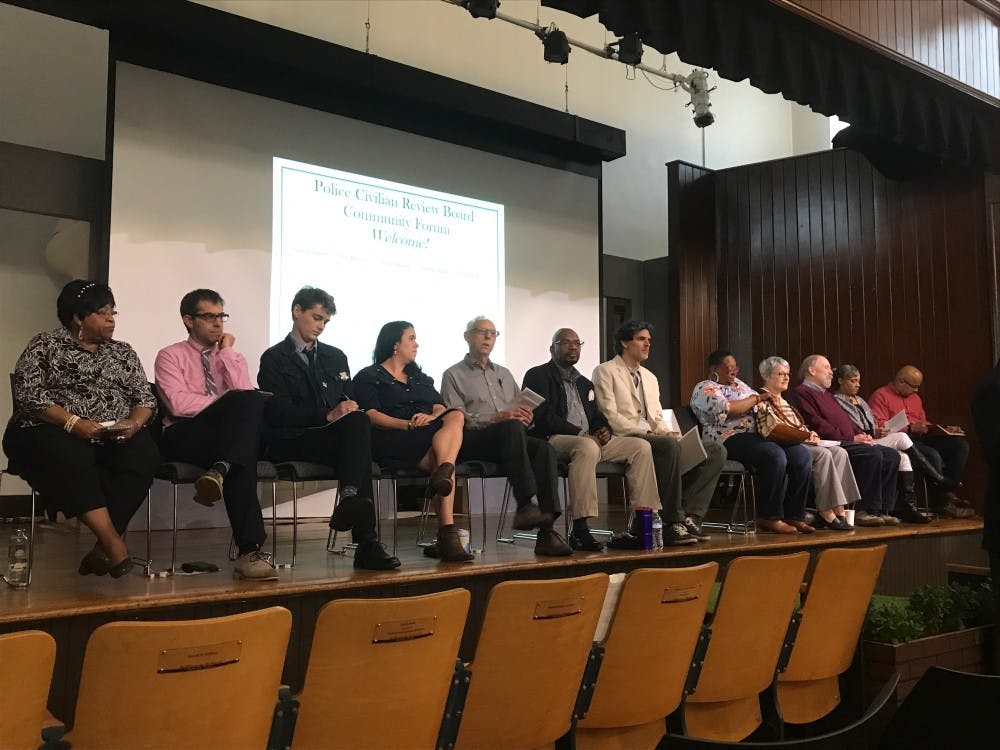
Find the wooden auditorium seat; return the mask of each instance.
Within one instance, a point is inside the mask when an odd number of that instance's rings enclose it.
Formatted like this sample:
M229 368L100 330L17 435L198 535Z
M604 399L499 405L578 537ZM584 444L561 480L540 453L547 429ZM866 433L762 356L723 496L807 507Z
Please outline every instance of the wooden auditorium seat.
M776 692L781 714L786 723L805 724L819 719L833 711L841 701L839 678L851 665L864 620L887 548L885 544L862 548L832 548L820 552L809 586L790 659L784 671L778 675Z
M666 732L665 717L677 709L682 700L690 671L700 644L706 609L718 570L716 561L694 567L633 570L625 579L607 636L602 643L605 652L587 716L578 722L576 733L576 750L654 750Z
M295 749L340 750L402 750L435 748L456 667L456 661L471 597L467 589L454 589L444 592L404 598L334 600L323 606L317 618L314 636L291 747Z
M509 581L498 584L491 590L474 660L471 664L472 676L455 750L540 750L553 747L556 740L571 731L574 712L585 671L591 658L591 648L609 579L603 572L581 577L539 581Z
M33 750L41 744L41 732L47 713L46 708L52 676L56 650L55 640L47 633L40 631L21 631L0 636L0 748L7 750Z
M808 551L790 555L738 557L729 564L716 609L711 622L712 634L696 690L686 698L683 708L684 733L695 737L732 741L744 739L762 724L759 695L773 683L809 557Z
M65 737L74 750L141 748L145 750L214 750L264 748L268 742L291 626L291 613L282 606L203 620L152 622L113 622L95 629L86 646L73 728Z

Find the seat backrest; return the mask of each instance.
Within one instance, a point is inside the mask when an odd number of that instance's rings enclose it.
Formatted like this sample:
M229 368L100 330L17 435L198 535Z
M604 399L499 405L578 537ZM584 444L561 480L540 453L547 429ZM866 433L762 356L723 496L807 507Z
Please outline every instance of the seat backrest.
M809 556L808 551L789 555L739 557L729 564L712 623L712 634L696 691L686 699L684 711L685 724L689 734L709 739L740 740L753 732L761 723L758 695L772 683Z
M608 584L608 574L598 573L582 577L540 581L509 581L498 584L491 590L474 660L471 665L472 675L456 746L460 750L524 750L548 746L568 731Z
M101 626L91 635L86 648L73 729L67 736L74 750L97 750L103 748L143 748L147 750L188 750L265 747L271 726L291 625L291 613L283 607L274 607L225 617L186 621L148 622L115 622Z
M40 733L45 716L56 651L55 641L49 634L41 631L21 631L0 636L0 748L15 750L33 750L41 744Z
M427 595L393 599L336 600L324 605L318 614L292 746L297 750L308 748L336 750L419 748L433 748L437 739L469 607L470 593L464 588Z
M886 544L864 548L843 547L824 550L818 557L801 613L802 617L791 656L785 671L778 675L777 696L784 720L793 723L807 723L817 720L834 709L840 701L838 676L850 667L870 601L886 551Z
M627 727L663 719L680 705L686 680L718 569L718 563L712 562L689 568L638 569L628 573L604 643L605 653L587 716L578 724L582 728Z

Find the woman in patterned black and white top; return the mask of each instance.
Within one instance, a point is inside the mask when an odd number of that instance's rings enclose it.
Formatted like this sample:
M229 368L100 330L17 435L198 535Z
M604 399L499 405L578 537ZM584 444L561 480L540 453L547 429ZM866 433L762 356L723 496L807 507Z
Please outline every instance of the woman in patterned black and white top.
M756 429L755 412L758 404L771 397L768 393L761 394L736 377L740 371L731 352L720 350L708 355L709 379L699 382L694 388L690 405L702 427L703 439L724 444L729 458L754 467L758 473L758 512L757 525L760 530L787 534L810 533L815 530L805 522L805 504L811 480L812 457L802 445L784 446L764 440Z
M128 344L112 340L115 326L115 301L109 286L93 281L73 280L62 289L57 302L57 314L64 327L34 336L16 363L13 387L15 410L4 435L3 446L14 467L52 507L63 511L67 517L76 516L97 535L97 544L82 560L78 572L121 577L133 566L121 535L142 503L160 460L157 447L144 426L153 414L157 403L136 353Z

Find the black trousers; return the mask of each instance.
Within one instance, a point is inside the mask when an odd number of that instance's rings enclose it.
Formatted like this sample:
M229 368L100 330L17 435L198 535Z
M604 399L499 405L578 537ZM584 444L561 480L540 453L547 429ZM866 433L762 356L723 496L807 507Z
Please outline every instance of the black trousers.
M897 490L897 480L899 464L899 452L885 446L856 443L847 443L842 445L848 455L861 495L859 507L872 515L890 514L895 506Z
M371 446L371 422L364 412L358 411L347 414L340 419L322 428L306 429L298 436L286 438L268 438L267 443L267 458L273 462L302 461L324 464L336 470L341 487L354 486L359 496L370 498L372 465Z
M960 436L928 435L910 435L914 442L914 447L942 474L948 478L961 481L969 455L969 445L967 440ZM932 507L940 508L946 504L945 493L935 487L930 487L930 496L929 501Z
M264 412L268 396L256 391L231 391L211 404L194 417L178 421L165 429L161 442L161 449L166 460L192 463L206 468L219 461L227 461L231 467L224 480L223 491L225 505L235 540L241 555L260 548L266 538L262 514L257 493L256 463L260 452Z
M161 462L159 450L146 429L140 430L128 441L111 441L94 444L68 434L60 427L48 424L29 427L10 426L4 435L3 448L20 474L41 496L47 507L62 511L68 518L106 506L116 530L123 535L129 522L145 499L156 468Z
M1000 585L996 584L1000 581L1000 549L991 549L988 550L993 592L996 607L995 611L1000 613ZM1000 675L1000 621L994 627L994 640L992 673L995 675Z
M555 452L549 442L528 436L523 425L515 420L505 420L481 429L465 430L463 434L463 443L458 455L458 460L482 460L500 464L510 483L515 501L519 507L530 502L531 498L537 496L539 508L557 517L560 513L557 484L557 461Z

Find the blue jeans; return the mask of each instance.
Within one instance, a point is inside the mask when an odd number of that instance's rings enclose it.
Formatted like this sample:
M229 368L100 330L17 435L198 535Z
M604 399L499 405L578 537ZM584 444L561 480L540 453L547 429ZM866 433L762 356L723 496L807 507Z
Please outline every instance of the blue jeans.
M757 514L759 518L772 520L779 519L804 519L807 494L811 483L812 459L807 449L801 445L785 447L764 439L756 431L734 434L724 442L729 458L754 468L757 472ZM787 487L783 486L787 476Z

